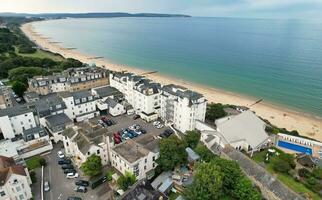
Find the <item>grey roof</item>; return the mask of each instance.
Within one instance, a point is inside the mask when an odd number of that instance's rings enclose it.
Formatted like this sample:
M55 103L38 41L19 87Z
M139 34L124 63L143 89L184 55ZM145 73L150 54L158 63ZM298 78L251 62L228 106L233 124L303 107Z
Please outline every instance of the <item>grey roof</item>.
M148 155L149 151L143 147L143 146L137 143L133 140L131 139L129 139L124 142L114 147L113 148L114 151L125 159L130 163L134 163L135 162L141 158L146 157L144 156Z
M249 110L235 116L228 117L224 120L220 119L216 121L217 129L229 143L245 140L253 149L259 145L265 141L269 137L265 130L266 124L251 111Z
M69 97L74 97L72 98L76 99L86 98L93 95L87 90L81 90L83 91L69 92L63 92L59 94L64 98Z
M172 178L172 172L170 171L165 171L167 172L162 172L159 176L155 178L151 184L151 186L155 189L160 191L161 192L165 192L172 184L173 183Z
M159 199L167 200L168 198L167 196L160 192L155 190L151 186L148 181L142 180L140 181L138 181L125 192L120 198L122 200L161 200Z
M188 98L190 100L197 100L203 97L203 95L199 93L189 90L181 86L176 85L172 84L170 84L162 87L162 90L170 94L177 96L181 98Z
M68 123L72 123L72 120L64 113L59 113L61 114L53 115L49 116L45 118L51 127L53 127L66 124Z
M118 103L113 99L111 98L107 98L105 102L110 106L108 107L110 107L114 108Z
M191 161L196 161L200 159L200 156L189 147L188 147L184 150L187 152L188 156L188 160Z
M44 117L49 115L53 112L63 110L67 107L61 97L59 97L56 93L52 93L44 96L41 96L40 100L35 102L30 103L30 105L34 105L36 109L40 116L40 117Z
M28 92L24 94L24 98L32 99L39 98L39 94L35 92Z
M3 109L0 110L0 117L7 116L11 117L20 115L32 112L34 111L29 107L25 105L18 105L16 106Z
M109 86L104 86L106 87L103 87L92 89L95 90L100 98L112 96L116 96L116 95L118 96L123 94L120 91L113 87Z
M151 81L152 80L146 79L142 79L135 84L135 89L143 94L147 95L151 95L159 93L159 91L161 88L161 87L160 83L156 83Z
M40 137L46 136L47 134L47 132L42 127L39 126L29 129L23 131L23 138L25 141L29 141L35 139L35 136L33 135L38 134L39 134Z

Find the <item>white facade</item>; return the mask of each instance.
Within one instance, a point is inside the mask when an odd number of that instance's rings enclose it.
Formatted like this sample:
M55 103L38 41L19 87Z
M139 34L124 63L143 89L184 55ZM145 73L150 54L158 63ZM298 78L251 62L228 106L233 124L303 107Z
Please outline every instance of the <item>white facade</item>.
M11 112L10 111L16 108L8 108L8 114L2 115L0 117L0 131L3 135L5 139L10 139L15 137L15 135L22 134L24 130L30 129L31 128L36 127L36 120L32 111L30 111L19 113L19 110L17 113Z
M96 101L92 95L85 96L80 98L76 98L72 95L68 96L62 98L65 103L67 108L66 107L65 113L70 119L75 120L78 122L83 121L87 119L89 119L99 115L99 112L96 111Z
M162 93L160 97L161 101L161 117L165 122L169 123L173 123L174 127L178 130L184 133L184 132L195 129L196 123L197 120L201 121L205 121L206 107L207 101L202 95L174 85L167 85L162 88Z
M32 198L32 195L30 186L31 182L28 178L29 177L17 174L11 174L9 178L6 183L2 186L0 186L0 200L17 200L15 199L22 200L27 200Z

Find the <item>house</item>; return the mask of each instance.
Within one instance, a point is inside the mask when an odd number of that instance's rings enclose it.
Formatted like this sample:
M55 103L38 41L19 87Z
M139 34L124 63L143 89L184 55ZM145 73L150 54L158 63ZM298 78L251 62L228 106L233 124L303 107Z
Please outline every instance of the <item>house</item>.
M216 128L210 126L202 122L198 121L196 127L197 130L201 131L201 140L207 147L213 151L219 150L223 148L227 145L229 145L238 150L243 150L250 153L254 152L266 147L271 141L268 135L265 130L266 125L265 122L255 115L252 111L248 110L241 113L237 115L223 118L216 120Z
M298 163L299 163L303 166L307 167L312 168L316 165L317 160L312 157L311 155L305 154L300 154L298 155L297 155L296 159Z
M133 173L136 177L137 180L141 180L146 178L149 179L154 176L154 170L157 165L155 161L159 156L159 152L158 139L156 139L151 135L147 134L141 136L134 139L129 139L122 143L115 146L111 148L111 165L117 169L120 173L125 174L126 171Z
M48 134L45 130L45 129L39 126L23 131L23 140L19 140L15 141L14 142L16 146L17 152L20 158L26 158L30 157L47 152L53 149L53 146Z
M12 90L8 87L3 85L0 85L0 109L4 109L9 107L13 107L13 103L11 95Z
M109 80L108 77L108 71L101 68L84 67L82 68L74 68L68 69L61 73L55 74L50 76L34 77L28 80L28 91L37 93L41 95L46 95L52 93L62 92L67 91L71 92L85 90L89 90L89 89L105 85L107 85Z
M65 152L68 156L71 156L75 164L78 166L85 162L88 157L94 154L100 157L102 161L102 165L105 165L109 163L109 153L110 145L112 145L112 141L108 135L108 131L107 129L95 124L85 123L79 123L78 125L71 128L68 128L62 132L63 137L63 141Z
M160 98L161 102L161 118L167 123L173 124L174 128L175 128L183 133L190 130L194 130L196 125L197 120L201 121L205 120L206 109L206 105L207 101L204 96L198 93L192 91L180 86L171 84L169 85L162 86Z
M154 189L159 191L164 194L168 194L172 188L173 187L172 172L170 171L165 171L167 172L162 172L159 176L155 178L151 184L151 185Z
M84 91L71 92L67 92L59 93L66 106L65 114L71 119L77 122L80 122L100 115L98 111L96 111L96 100L94 96L88 91L86 90L82 90Z
M24 105L19 105L17 106L8 108L0 110L0 138L9 139L15 138L17 135L21 135L23 132L25 130L36 127L37 124L36 119L34 115L34 110L30 109L28 106Z
M106 101L105 101L108 106L108 111L112 116L116 116L126 113L125 107L121 104L119 103L115 100L111 98L107 98Z
M28 171L28 170L21 165L16 164L14 160L11 158L3 156L0 156L0 199L3 200L12 199L27 200L32 198L31 187L30 189L31 181L30 177Z
M63 139L61 133L67 128L73 126L73 121L64 113L59 113L61 114L51 115L45 118L45 126L49 133L52 135L55 142L62 141Z
M145 180L140 180L142 181L139 181L132 186L122 195L121 194L120 200L167 200L168 198L166 195L156 190L152 187L151 186L149 182Z
M109 86L103 86L101 87L93 88L91 89L91 93L98 99L100 99L104 101L108 98L118 99L122 99L123 98L123 94L117 89L115 87Z

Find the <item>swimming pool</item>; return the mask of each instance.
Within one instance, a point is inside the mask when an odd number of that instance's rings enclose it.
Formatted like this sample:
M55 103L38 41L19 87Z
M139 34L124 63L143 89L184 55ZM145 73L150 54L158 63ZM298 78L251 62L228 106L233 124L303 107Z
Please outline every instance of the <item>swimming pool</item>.
M300 153L304 153L307 154L312 155L312 149L307 147L301 146L296 144L290 143L283 141L278 141L278 144L276 144L280 147L295 151Z

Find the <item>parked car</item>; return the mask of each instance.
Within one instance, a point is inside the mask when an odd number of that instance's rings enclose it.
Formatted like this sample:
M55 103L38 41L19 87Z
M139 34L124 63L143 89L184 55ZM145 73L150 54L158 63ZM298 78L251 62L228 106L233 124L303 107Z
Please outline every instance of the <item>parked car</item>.
M114 139L114 143L117 144L121 143L122 140L118 138L112 138Z
M74 191L78 192L85 193L87 192L87 188L83 186L77 186L75 189L74 187Z
M62 158L61 159L65 157L65 156L62 151L58 151L57 154L58 158Z
M154 121L153 124L155 126L157 126L162 122L158 121Z
M59 165L67 164L71 164L71 160L67 159L59 159L58 162Z
M46 181L44 183L44 191L46 192L50 191L50 188L49 183L50 182Z
M133 116L133 120L139 119L140 117L140 115L137 115L137 114Z
M61 165L61 167L63 170L68 169L74 169L74 166L71 164L65 164Z
M77 186L81 186L88 187L89 185L89 181L83 180L78 180L76 181L75 182L76 187Z
M164 132L158 135L160 136L158 137L165 138L167 137L165 133Z
M68 173L66 176L66 178L72 179L73 178L78 178L79 174L77 173Z
M83 200L79 197L71 196L72 197L68 197L67 200Z
M164 134L168 137L174 133L173 130L169 129L166 129L164 132Z
M155 127L159 129L160 129L164 127L164 125L162 124L160 124Z
M141 128L140 131L144 134L148 133L147 132L146 130Z
M64 174L72 173L76 173L77 171L74 169L65 169L63 170Z

